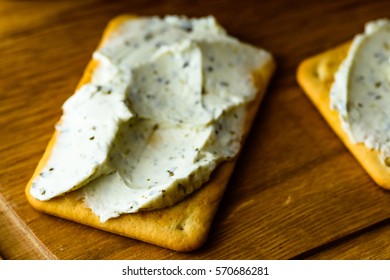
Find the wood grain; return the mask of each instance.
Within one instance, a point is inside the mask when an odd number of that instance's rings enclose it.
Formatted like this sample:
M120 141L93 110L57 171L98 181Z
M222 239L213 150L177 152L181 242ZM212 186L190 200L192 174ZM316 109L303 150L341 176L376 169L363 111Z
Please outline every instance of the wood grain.
M0 235L5 242L0 242L0 251L3 252L5 258L10 259L26 258L31 259L56 259L56 257L48 250L46 248L17 215L7 204L2 196L0 194Z
M296 66L305 58L346 41L363 29L363 24L370 20L387 16L390 5L389 1L328 1L321 3L306 0L285 2L281 1L130 1L89 1L0 1L0 190L1 198L0 235L0 252L4 258L17 259L51 258L68 259L278 259L301 258L390 258L389 250L379 250L380 246L387 246L388 226L382 224L390 218L390 193L376 186L333 133L295 82ZM278 69L260 109L214 222L207 243L201 249L191 253L179 253L36 212L29 205L24 196L24 188L43 152L61 112L61 105L73 92L108 20L122 13L145 15L183 14L190 16L214 15L230 34L252 44L266 48L277 58ZM29 245L35 242L38 254L30 254ZM367 250L364 241L377 249Z
M344 238L334 243L330 244L325 248L316 252L307 257L308 259L331 260L342 260L346 259L353 260L388 260L390 255L390 240L388 237L390 234L390 220L386 220L378 224L353 234L347 238Z

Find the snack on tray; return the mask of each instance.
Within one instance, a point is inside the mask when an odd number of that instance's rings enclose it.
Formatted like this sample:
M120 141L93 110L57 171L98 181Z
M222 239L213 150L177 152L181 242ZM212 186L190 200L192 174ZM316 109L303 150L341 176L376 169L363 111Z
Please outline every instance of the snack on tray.
M205 242L213 218L233 170L238 153L249 130L275 66L271 55L267 52L242 43L226 34L212 17L193 19L171 16L163 18L153 17L149 18L124 15L113 19L106 29L100 44L86 70L74 95L67 100L63 107L63 116L56 126L55 132L26 189L26 196L31 205L40 211L104 230L175 250L188 251L198 248Z
M303 61L298 68L297 79L304 91L342 141L376 183L383 188L390 189L390 109L390 85L388 77L390 66L389 62L390 48L390 21L382 19L367 23L364 33L357 35L352 41Z

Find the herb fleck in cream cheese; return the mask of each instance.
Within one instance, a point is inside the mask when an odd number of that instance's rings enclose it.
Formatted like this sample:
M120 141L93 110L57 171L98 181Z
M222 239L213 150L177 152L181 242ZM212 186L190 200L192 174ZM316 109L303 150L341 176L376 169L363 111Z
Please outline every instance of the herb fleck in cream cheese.
M331 108L338 111L343 128L353 143L362 143L371 149L376 149L379 153L381 158L385 164L390 165L390 51L390 20L377 20L367 24L364 33L356 36L353 41L348 54L335 75L335 81L331 89Z
M103 221L123 214L166 207L178 202L209 180L211 174L220 163L236 156L240 148L247 106L255 97L257 91L253 79L253 72L269 62L272 58L267 52L242 43L226 34L212 17L197 19L170 16L163 18L140 18L122 23L93 55L98 64L90 82L81 87L64 105L62 119L56 127L58 134L53 150L41 175L34 180L30 193L39 200L47 200L82 187L85 203Z

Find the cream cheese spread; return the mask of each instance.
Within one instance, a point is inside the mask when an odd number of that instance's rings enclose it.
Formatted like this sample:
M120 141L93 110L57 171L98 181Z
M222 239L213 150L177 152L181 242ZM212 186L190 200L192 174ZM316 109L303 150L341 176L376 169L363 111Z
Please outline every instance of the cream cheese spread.
M366 25L364 34L360 34L355 37L350 48L347 56L340 66L335 76L335 80L331 89L331 108L338 111L343 128L353 143L362 143L371 149L374 149L378 151L382 160L386 165L390 165L390 21L385 19L375 21L371 22Z
M123 214L166 207L178 202L204 184L218 164L237 155L240 147L247 104L255 98L257 90L253 80L253 72L269 63L272 58L268 52L242 43L226 34L213 17L190 19L183 17L168 16L164 18L155 17L134 19L122 23L92 56L99 62L90 82L81 87L63 106L63 117L56 127L58 134L53 150L42 172L33 182L31 194L38 199L47 200L82 187L85 204L103 221Z

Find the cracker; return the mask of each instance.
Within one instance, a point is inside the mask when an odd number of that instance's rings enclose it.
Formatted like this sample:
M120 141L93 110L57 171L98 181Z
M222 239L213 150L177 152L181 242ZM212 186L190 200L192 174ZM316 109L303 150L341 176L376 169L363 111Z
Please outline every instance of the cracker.
M31 196L30 190L33 179L40 173L50 155L53 146L56 140L56 131L50 141L32 177L28 183L25 192L28 201L36 210L110 232L136 239L163 247L178 251L191 251L200 247L206 241L211 224L230 177L233 171L236 159L221 164L213 173L210 180L198 190L182 201L175 205L167 208L130 214L125 214L101 223L98 216L93 213L89 208L85 208L80 189L55 198L48 201L40 201ZM274 63L271 58L261 69L256 70L253 76L259 91L255 100L249 104L244 129L244 140L248 132L275 67ZM113 19L106 28L101 42L107 40L112 32L123 22L137 17L130 15L124 15ZM97 65L95 60L91 60L86 69L78 87L90 81L91 74Z
M320 54L309 58L305 60L298 66L297 77L298 82L312 102L319 111L330 126L352 154L375 182L383 188L390 189L390 168L385 165L379 157L379 153L366 147L364 144L355 144L351 142L348 136L342 127L338 112L330 108L330 90L334 80L334 75L339 66L347 55L350 45L350 41L333 49L331 49Z

